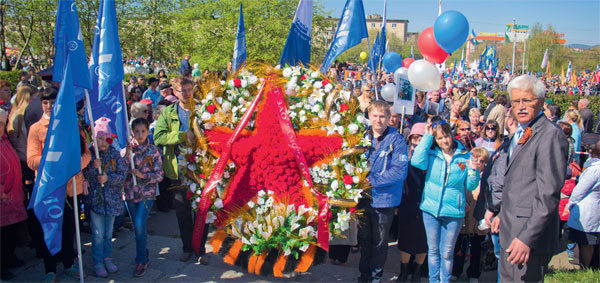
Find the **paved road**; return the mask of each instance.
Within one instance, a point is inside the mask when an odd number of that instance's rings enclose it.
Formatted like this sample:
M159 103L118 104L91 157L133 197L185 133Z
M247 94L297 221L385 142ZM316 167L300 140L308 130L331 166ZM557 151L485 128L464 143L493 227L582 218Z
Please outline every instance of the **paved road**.
M312 267L308 273L296 275L292 278L275 278L271 276L260 276L247 274L241 267L225 265L219 256L213 254L209 265L201 265L192 260L185 263L178 261L181 250L181 246L175 212L165 213L159 212L149 218L148 223L150 259L150 263L146 276L139 278L133 277L135 250L134 234L130 231L121 232L117 238L113 239L113 261L121 268L116 274L110 274L108 278L98 278L93 275L93 265L91 257L91 251L90 234L82 233L84 271L87 275L86 281L91 282L149 281L158 282L172 281L185 282L264 282L279 281L288 282L292 281L307 282L354 282L359 274L358 267L359 253L351 254L347 266L324 264ZM43 260L36 258L34 250L27 248L17 248L17 255L28 263L23 267L13 270L16 276L11 282L39 282L43 280ZM384 281L393 281L399 270L399 254L394 245L389 251ZM574 268L566 259L566 252L554 257L551 265L555 267ZM63 267L61 263L57 267L58 274L57 282L75 282L79 281L62 275ZM494 272L484 272L480 278L480 282L490 282L496 279ZM427 282L426 278L421 278L421 282ZM464 274L461 280L468 280ZM207 251L211 251L211 247L207 247Z

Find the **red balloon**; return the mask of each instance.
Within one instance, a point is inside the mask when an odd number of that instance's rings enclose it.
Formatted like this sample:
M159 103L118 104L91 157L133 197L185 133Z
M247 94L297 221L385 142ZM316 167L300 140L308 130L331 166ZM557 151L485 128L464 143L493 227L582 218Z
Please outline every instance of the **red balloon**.
M416 60L412 58L406 58L402 60L402 67L409 68L409 66Z
M444 62L444 60L450 55L440 47L436 41L434 36L433 27L430 27L423 30L419 36L418 41L418 48L419 50L426 60L432 63L440 64Z

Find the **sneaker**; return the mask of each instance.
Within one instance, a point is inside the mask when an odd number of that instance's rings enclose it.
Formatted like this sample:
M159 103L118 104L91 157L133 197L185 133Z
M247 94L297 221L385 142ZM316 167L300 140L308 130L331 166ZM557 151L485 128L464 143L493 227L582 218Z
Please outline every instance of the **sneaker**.
M190 260L193 254L192 252L183 252L180 257L179 260L183 262L186 262Z
M146 263L137 263L134 272L134 277L140 277L144 275L147 269L148 263L148 262Z
M458 279L458 277L453 275L454 276L451 276L450 280L453 281L457 281Z
M112 262L111 258L105 258L104 261L104 266L105 266L107 271L111 273L114 273L118 271L118 267Z
M80 277L79 268L77 264L74 264L69 268L64 271L67 276L77 279L81 278ZM84 279L86 276L84 272L84 274Z
M199 261L201 265L208 265L210 261L210 258L208 254L203 254L205 255L201 255L198 259L198 263Z
M94 266L94 269L96 277L104 278L108 277L108 274L106 269L103 263L99 263Z
M44 282L48 283L52 283L56 282L56 274L54 272L50 272L46 274L45 274L44 278Z

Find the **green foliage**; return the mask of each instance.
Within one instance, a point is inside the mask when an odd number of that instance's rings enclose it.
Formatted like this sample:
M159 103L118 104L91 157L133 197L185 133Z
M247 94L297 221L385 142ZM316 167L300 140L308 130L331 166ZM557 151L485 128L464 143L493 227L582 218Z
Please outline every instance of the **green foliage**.
M600 282L600 271L596 270L589 269L585 270L562 270L550 269L548 273L545 275L544 282L555 283L569 282L578 283L596 283Z
M15 70L11 71L0 71L0 80L4 80L9 82L11 86L11 90L14 94L17 85L19 82L19 74L22 70Z

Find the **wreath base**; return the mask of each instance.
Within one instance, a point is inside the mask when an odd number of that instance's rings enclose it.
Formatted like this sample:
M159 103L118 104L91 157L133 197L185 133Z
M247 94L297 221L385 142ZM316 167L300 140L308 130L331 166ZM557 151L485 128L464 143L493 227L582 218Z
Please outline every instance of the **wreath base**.
M310 267L324 262L326 258L326 251L314 245L312 245L296 259L292 256L285 256L283 251L274 249L255 256L253 250L243 251L241 249L243 245L240 240L232 237L222 230L217 230L209 242L213 249L213 253L220 255L225 263L238 266L247 269L248 273L262 275L272 275L275 277L292 277L299 273L305 273Z

